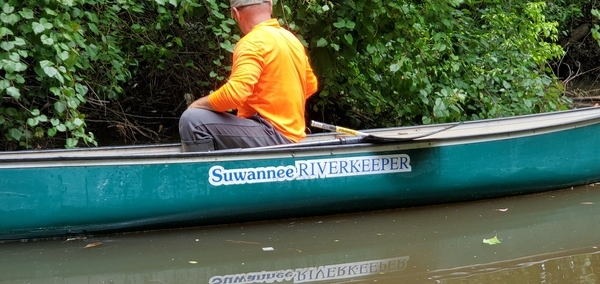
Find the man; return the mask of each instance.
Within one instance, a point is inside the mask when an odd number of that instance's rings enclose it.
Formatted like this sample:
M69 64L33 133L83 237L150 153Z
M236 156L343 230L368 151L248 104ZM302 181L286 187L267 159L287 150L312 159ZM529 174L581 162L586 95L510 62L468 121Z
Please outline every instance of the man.
M271 18L272 2L265 0L230 0L231 14L245 35L234 48L232 69L228 82L213 93L194 101L180 118L179 129L184 151L209 151L217 149L258 147L298 142L305 137L305 100L317 91L317 81L309 62L304 47L294 35L280 26L276 19ZM226 112L231 109L237 109L237 116Z

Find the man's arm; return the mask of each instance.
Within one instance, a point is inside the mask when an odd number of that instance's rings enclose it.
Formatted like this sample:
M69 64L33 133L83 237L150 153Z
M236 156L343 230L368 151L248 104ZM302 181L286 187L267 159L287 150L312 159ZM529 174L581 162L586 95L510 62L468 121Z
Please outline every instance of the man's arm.
M188 108L197 108L206 109L214 111L216 110L210 105L208 98L208 96L204 96L197 100L192 103Z

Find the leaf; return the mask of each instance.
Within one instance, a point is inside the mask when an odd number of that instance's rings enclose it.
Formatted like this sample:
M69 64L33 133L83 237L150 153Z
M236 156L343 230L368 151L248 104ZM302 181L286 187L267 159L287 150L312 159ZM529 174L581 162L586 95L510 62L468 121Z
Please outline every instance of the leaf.
M483 239L483 243L485 244L494 245L499 244L501 243L498 238L496 233L496 235L492 238L488 239Z
M55 96L60 97L61 93L60 89L56 87L52 87L49 89Z
M14 52L9 55L9 59L10 59L15 62L19 62L20 60L20 55L18 53Z
M93 242L88 244L83 248L89 248L99 246L103 244L102 242Z
M14 11L14 7L8 4L9 3L4 3L3 7L1 8L3 8L3 12L7 14L9 14L13 12Z
M75 125L75 126L79 127L83 125L84 123L84 121L83 120L79 118L75 118L73 121L73 122Z
M44 25L38 22L33 22L32 24L32 28L35 34L38 34L44 32L46 28L45 27Z
M0 27L0 38L1 38L7 35L13 35L13 34L12 30L9 29L5 27Z
M75 98L69 97L67 101L67 106L72 109L76 109L79 106L80 102L79 100Z
M98 27L93 23L88 23L88 26L89 28L93 33L98 35L100 33Z
M55 68L50 66L48 67L44 67L43 69L44 73L50 77L54 77L57 76L58 72L59 71Z
M323 47L327 45L328 43L326 39L322 38L320 38L317 42L317 47Z
M9 87L10 87L10 82L8 80L4 79L5 80L0 80L0 92L1 92Z
M11 86L11 87L6 88L6 90L7 94L15 99L19 99L21 94L20 93L19 89L16 88Z
M9 51L14 48L14 42L10 42L4 41L0 43L0 48L5 49L3 50Z
M34 14L32 10L28 8L24 8L23 10L18 13L24 18L27 19L32 19L34 18Z
M49 128L47 131L48 136L50 137L54 137L56 135L57 131L57 130L54 126L53 128Z
M13 25L19 21L20 17L16 14L11 14L1 13L0 16L0 20L4 23L11 25Z
M66 141L66 148L75 148L77 146L78 142L79 139L77 138L67 138Z
M42 40L40 41L46 45L52 45L54 44L54 40L46 35L44 35L46 34L42 35L40 39Z
M32 127L34 127L38 125L39 123L39 121L35 118L28 118L27 120L27 124Z
M23 134L19 129L15 128L11 128L8 132L8 136L13 139L17 141L21 141L20 140Z
M4 65L3 68L7 73L14 73L15 69L16 69L16 65L14 61L9 61L3 60Z
M348 44L352 45L353 41L353 37L352 34L345 34L344 37L348 43Z
M249 244L256 245L261 244L257 242L253 242L238 240L225 240L228 242L236 244Z
M235 45L228 40L226 40L222 43L220 43L220 46L224 49L231 53L233 53Z
M40 67L45 68L51 66L55 65L54 64L54 63L48 60L43 60L39 62L40 66Z
M54 108L56 112L60 114L64 113L66 109L66 105L65 103L61 101L58 101L54 103Z
M77 83L75 84L75 88L78 94L84 95L87 94L88 90L88 87L84 85Z
M341 28L346 27L346 21L343 19L338 20L337 22L333 23L333 26L337 28Z
M64 124L60 124L56 126L56 129L60 132L65 132L67 128L66 127Z

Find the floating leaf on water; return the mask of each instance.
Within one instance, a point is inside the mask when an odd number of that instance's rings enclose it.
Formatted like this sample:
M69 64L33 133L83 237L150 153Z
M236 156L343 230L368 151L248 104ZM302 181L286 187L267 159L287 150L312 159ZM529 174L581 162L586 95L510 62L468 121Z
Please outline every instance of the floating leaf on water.
M274 248L272 247L263 247L262 250L265 251L274 251Z
M508 211L508 208L498 208L500 209L496 209L496 211L504 212Z
M251 244L255 245L256 244L261 244L257 242L251 242L239 240L225 240L228 242L236 244Z
M190 264L196 264L199 262L192 260L188 261Z
M579 204L584 205L592 205L596 203L592 202L582 202Z
M102 242L93 242L88 244L83 248L89 248L99 246L103 244Z
M61 243L65 243L71 241L80 240L84 240L87 238L85 237L70 237L72 238L68 238L64 241Z
M492 238L488 239L483 239L483 243L485 244L494 245L499 244L501 243L498 238L496 233L496 235Z

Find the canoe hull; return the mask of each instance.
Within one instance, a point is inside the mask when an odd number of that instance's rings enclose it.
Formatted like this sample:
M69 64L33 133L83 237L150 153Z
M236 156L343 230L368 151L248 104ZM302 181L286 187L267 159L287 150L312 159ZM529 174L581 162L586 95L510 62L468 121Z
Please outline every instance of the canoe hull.
M341 213L466 201L544 191L600 181L600 125L596 119L566 127L521 134L410 142L322 147L310 149L283 149L246 154L213 155L207 154L187 154L152 156L126 156L103 159L66 158L6 163L0 165L0 240L60 236L91 233L228 223Z

